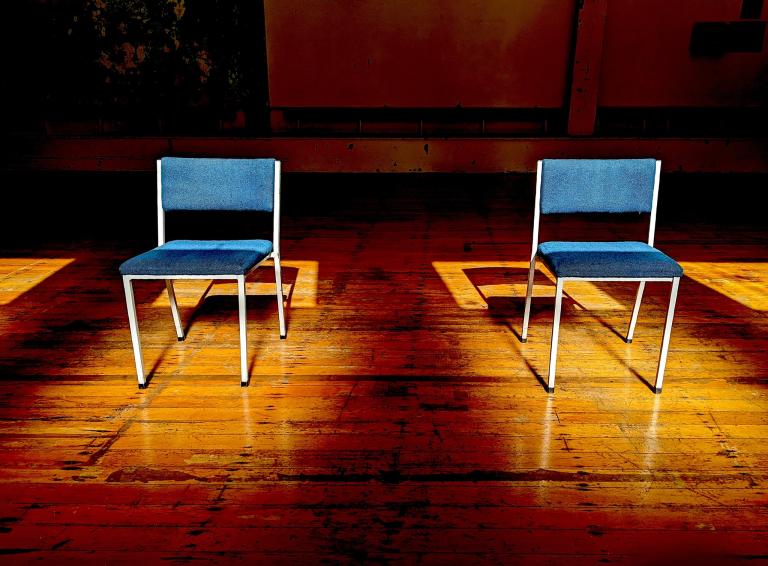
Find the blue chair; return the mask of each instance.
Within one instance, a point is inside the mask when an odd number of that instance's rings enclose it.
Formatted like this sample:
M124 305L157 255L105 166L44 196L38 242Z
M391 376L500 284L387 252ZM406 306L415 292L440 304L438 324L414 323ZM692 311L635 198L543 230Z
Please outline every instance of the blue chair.
M661 162L651 159L556 159L538 161L533 232L533 240L521 338L526 343L529 320L532 292L537 259L541 259L556 278L555 308L551 346L547 390L551 393L554 389L560 318L564 281L638 281L639 285L626 339L631 344L646 281L671 282L671 292L654 389L655 393L661 392L678 289L683 270L677 262L654 247L654 238ZM603 213L650 213L650 225L647 243L622 241L606 242L591 242L550 241L538 244L540 215L570 213Z
M241 386L248 386L245 282L248 275L265 260L274 259L280 338L286 338L279 245L280 231L280 161L272 159L232 159L176 158L168 157L157 161L157 199L158 247L124 262L120 267L125 293L139 388L143 389L147 386L143 365L133 289L133 280L165 280L178 340L184 340L184 335L173 286L173 279L203 279L236 280L238 285L241 369ZM271 213L273 218L273 240L187 240L165 241L165 211L258 211Z

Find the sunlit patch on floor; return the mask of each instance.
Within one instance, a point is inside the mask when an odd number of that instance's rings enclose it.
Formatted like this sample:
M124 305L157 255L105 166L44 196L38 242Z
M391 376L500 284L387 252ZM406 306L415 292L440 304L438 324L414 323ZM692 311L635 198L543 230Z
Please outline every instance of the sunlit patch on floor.
M74 258L0 258L0 306L10 303L74 261Z
M686 277L690 278L752 310L764 311L768 310L768 294L765 290L768 285L768 262L681 262Z

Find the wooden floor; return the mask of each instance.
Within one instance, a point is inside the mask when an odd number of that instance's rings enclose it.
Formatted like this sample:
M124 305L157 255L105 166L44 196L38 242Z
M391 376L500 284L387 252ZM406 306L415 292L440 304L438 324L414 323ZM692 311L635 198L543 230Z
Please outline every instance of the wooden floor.
M556 392L545 393L554 286L544 273L538 275L529 341L519 342L533 201L529 179L355 178L338 188L340 196L299 204L310 192L333 194L336 187L321 177L286 182L283 250L288 310L288 339L279 340L270 268L251 280L248 302L251 387L240 389L236 297L230 285L178 284L178 294L189 333L186 342L177 343L163 287L151 282L136 284L145 360L153 375L147 390L137 390L118 265L145 244L117 237L9 245L0 257L0 563L103 564L177 562L300 564L314 563L523 564L756 564L768 561L768 229L676 219L661 212L657 244L685 266L663 394L651 393L669 285L649 284L633 344L623 342L635 286L614 283L566 285ZM585 225L553 219L551 229L571 236ZM634 230L622 219L615 231ZM155 226L146 224L146 244Z

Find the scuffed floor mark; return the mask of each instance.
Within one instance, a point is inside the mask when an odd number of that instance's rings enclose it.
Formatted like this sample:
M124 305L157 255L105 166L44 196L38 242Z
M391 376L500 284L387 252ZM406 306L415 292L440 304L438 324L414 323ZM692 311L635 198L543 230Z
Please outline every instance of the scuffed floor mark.
M470 407L466 404L440 403L421 403L419 408L426 411L435 412L441 411L454 412L468 412Z
M52 544L51 550L57 550L61 548L70 542L71 542L71 539L65 539L53 545Z
M106 478L106 482L119 483L140 482L144 483L158 481L207 481L206 478L202 478L182 471L156 469L145 467L130 467L114 471Z

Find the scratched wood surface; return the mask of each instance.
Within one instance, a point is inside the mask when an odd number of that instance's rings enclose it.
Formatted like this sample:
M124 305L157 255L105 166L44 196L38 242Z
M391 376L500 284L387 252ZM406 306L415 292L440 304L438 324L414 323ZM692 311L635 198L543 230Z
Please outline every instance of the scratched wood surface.
M661 211L657 244L685 266L663 394L651 394L669 286L649 285L633 345L623 343L634 287L620 284L566 285L556 393L544 392L551 329L553 285L545 273L538 274L529 342L518 342L530 238L530 178L313 178L286 179L283 247L289 339L280 341L269 268L250 280L248 302L251 387L240 389L236 300L231 284L180 283L177 290L189 338L176 342L167 301L157 283L136 284L146 366L153 374L148 390L138 391L117 265L153 239L148 223L146 242L114 237L69 240L64 236L30 246L8 245L0 255L0 558L3 563L112 564L144 562L298 563L754 564L768 561L768 293L768 240L764 226L683 221ZM572 236L585 227L585 220L552 219L547 230ZM613 235L637 229L623 219L608 230ZM339 194L328 199L311 196L316 192Z

